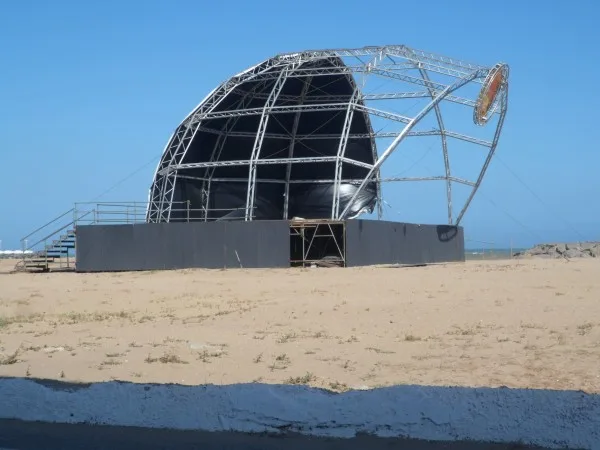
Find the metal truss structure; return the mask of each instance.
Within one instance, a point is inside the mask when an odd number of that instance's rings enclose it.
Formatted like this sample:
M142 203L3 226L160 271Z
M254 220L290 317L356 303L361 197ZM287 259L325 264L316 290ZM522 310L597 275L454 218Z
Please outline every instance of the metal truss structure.
M194 207L206 212L199 219L212 220L221 217L209 217L208 211L215 208L215 191L226 184L238 186L245 194L231 204L231 209L243 210L243 220L256 220L257 192L261 186L279 186L282 206L277 209L280 219L289 219L294 185L326 185L331 188L327 213L315 218L338 220L351 218L377 207L381 218L381 183L390 182L433 181L445 183L448 224L459 225L480 185L496 149L507 110L508 96L508 67L505 63L488 67L398 45L350 49L311 50L278 55L232 77L217 87L184 119L169 140L156 170L150 192L146 220L150 222L176 221L171 205L188 200L188 192L198 191ZM380 168L405 140L426 136L439 136L440 156L444 165L444 172L426 177L381 177ZM476 179L464 179L453 175L448 146L452 140L473 144L488 153ZM487 125L493 132L488 140L446 128L442 107L446 103L473 110L473 120L477 126ZM406 99L423 99L421 109L414 115L399 114L392 108L378 106ZM465 185L471 189L464 204L453 214L453 183ZM365 88L372 79L391 81L394 88L384 92L368 92ZM349 149L357 141L369 147L370 157L355 157ZM310 176L312 168L295 175L298 167L326 167L329 176ZM365 207L356 206L368 188L373 192L374 200ZM392 129L376 131L372 125L375 120L388 122ZM321 124L336 116L336 128L324 131ZM321 151L299 153L299 149L310 148L313 142L319 142ZM336 91L324 86L341 82L346 86ZM305 124L312 116L315 127L307 131ZM433 127L419 129L428 117Z

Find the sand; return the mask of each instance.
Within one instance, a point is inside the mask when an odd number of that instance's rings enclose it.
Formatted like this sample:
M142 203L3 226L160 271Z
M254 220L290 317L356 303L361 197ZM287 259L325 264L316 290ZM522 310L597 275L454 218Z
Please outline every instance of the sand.
M399 384L442 385L569 389L600 393L600 260L535 260L479 261L423 267L395 268L244 270L191 270L93 274L59 273L42 274L8 273L15 261L0 260L0 376L47 378L78 382L112 380L189 384L257 382L306 384L339 391Z

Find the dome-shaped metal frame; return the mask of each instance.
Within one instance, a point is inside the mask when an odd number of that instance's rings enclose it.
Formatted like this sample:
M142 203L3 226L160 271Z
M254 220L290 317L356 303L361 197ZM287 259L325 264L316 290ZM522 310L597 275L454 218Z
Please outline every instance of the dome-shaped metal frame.
M449 224L459 224L479 187L496 148L507 110L508 94L508 66L504 64L486 67L406 47L393 45L389 46L306 51L275 56L227 80L210 93L182 122L169 140L156 170L150 191L147 222L164 222L178 220L175 204L194 200L194 209L199 211L198 219L240 218L247 221L259 218L290 219L295 186L314 186L313 191L301 190L309 197L296 208L310 215L308 207L318 194L327 201L327 213L322 207L316 215L322 218L348 219L378 207L381 216L381 183L391 181L445 181ZM380 175L380 168L403 140L410 136L439 136L444 164L444 174L429 177L384 179ZM447 143L452 138L487 148L488 152L477 180L470 180L454 177L451 172ZM475 124L484 125L497 115L493 138L489 141L446 129L440 105L444 101L473 108ZM371 106L376 100L429 99L417 114L409 116ZM367 94L361 88L368 77L378 77L417 86L417 91L401 91ZM325 117L333 112L338 116L335 129L302 134L302 123L309 117ZM457 216L453 218L452 183L470 186L471 191ZM372 116L403 125L401 129L385 133L374 131L371 125ZM310 139L323 143L324 152L312 155L298 154L298 145ZM320 76L342 80L343 89L333 92L316 83ZM284 138L284 152L275 157L266 152L270 141ZM434 129L417 131L415 127L430 113L434 114L437 125ZM453 93L469 84L479 84L475 96L458 96ZM292 174L292 168L313 166L312 170L297 173L318 175L308 179ZM211 215L210 210L222 203L237 211ZM273 196L265 189L257 198L258 185L279 185ZM381 137L394 139L378 153L377 142ZM445 82L435 81L429 75L444 76ZM244 126L239 128L245 117L254 118ZM271 179L264 178L260 171L274 175ZM281 133L275 132L286 116ZM257 209L262 211L264 218L254 214ZM478 114L486 101L484 115ZM235 184L237 190L227 188ZM268 166L279 168L261 169Z

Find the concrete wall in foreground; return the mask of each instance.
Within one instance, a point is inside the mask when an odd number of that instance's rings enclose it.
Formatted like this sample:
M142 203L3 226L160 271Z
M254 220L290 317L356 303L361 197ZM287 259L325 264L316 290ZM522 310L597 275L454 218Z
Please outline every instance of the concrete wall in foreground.
M424 225L394 222L369 220L348 220L346 226L346 261L348 266L356 266L380 264L424 264L461 261L465 261L464 238L464 228L445 225Z
M289 224L284 221L264 221L248 222L224 221L218 222L162 223L142 223L127 225L98 225L78 226L76 248L77 272L172 269L189 268L222 268L289 267Z
M573 391L412 386L401 386L336 394L322 390L299 386L254 384L185 386L109 382L80 385L59 382L19 378L0 378L0 419L62 423L78 423L217 432L272 433L299 433L304 435L349 438L362 434L384 437L410 438L435 441L477 441L489 443L516 443L554 449L600 449L600 396Z

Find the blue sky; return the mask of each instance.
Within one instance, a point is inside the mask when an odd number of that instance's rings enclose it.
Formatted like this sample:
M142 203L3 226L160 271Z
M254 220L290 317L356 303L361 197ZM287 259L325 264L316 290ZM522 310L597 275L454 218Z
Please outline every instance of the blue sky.
M72 206L73 202L93 199L134 171L139 171L100 200L145 200L156 161L175 126L220 81L274 54L310 48L347 47L400 43L486 65L504 61L511 66L509 111L497 155L463 223L469 242L488 241L498 246L527 246L540 241L600 239L600 149L597 141L599 92L595 81L600 78L600 33L597 28L600 6L593 0L562 2L508 0L500 2L463 1L459 2L343 1L246 1L206 2L182 0L101 2L23 0L0 3L0 238L4 248L18 247L21 236ZM429 217L430 205L416 200L408 206L412 217Z

